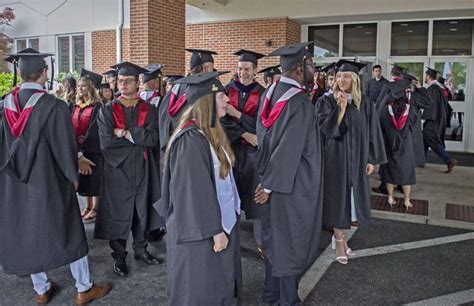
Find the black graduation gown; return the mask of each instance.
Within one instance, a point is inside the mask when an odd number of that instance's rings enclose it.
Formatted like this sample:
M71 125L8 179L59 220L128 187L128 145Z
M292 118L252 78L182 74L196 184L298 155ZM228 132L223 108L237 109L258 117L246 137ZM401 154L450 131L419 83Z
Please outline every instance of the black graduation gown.
M164 226L164 221L153 208L152 204L160 198L160 182L157 164L153 149L158 146L158 133L156 108L151 106L147 108L147 115L143 127L138 127L139 103L147 103L141 99L134 108L127 108L117 99L104 106L99 113L98 124L101 149L104 157L103 180L101 191L101 202L99 206L94 235L95 238L111 240L120 239L128 239L131 230L133 217L136 210L140 224L146 235L151 231ZM122 138L117 138L113 131L115 127L113 112L113 102L124 108L126 128L130 131L134 143Z
M411 93L411 99L410 103L415 111L415 115L411 118L415 121L412 124L412 137L414 149L415 158L417 167L423 167L426 162L426 158L424 148L424 143L422 129L422 110L431 106L432 101L428 95L426 88L422 87Z
M423 111L422 117L425 121L423 127L423 138L425 146L441 149L445 147L444 140L447 118L447 106L448 102L442 91L441 87L435 84L431 84L427 89L427 93L432 101L432 105Z
M179 119L181 115L187 108L185 104L176 115L172 117L168 112L172 90L169 90L161 102L158 106L159 135L159 141L161 153L160 158L161 159L163 158L163 154L165 151L170 137L175 129L179 123ZM178 99L185 94L186 86L187 85L181 84L176 99Z
M323 216L324 224L337 228L348 229L351 225L351 186L353 189L357 219L360 227L368 226L370 222L370 216L369 177L365 174L368 162L375 165L386 163L386 156L378 116L373 103L367 96L363 96L359 111L353 103L348 105L342 122L339 126L337 122L339 112L339 108L333 94L321 98L316 110L322 134L325 139L325 161L324 202Z
M163 196L155 206L160 213L166 220L167 236L166 234L169 304L178 306L187 305L232 305L234 295L240 293L242 285L242 278L240 252L239 223L235 224L229 236L228 248L218 254L213 251L213 236L224 231L221 224L221 215L215 187L214 168L209 142L194 125L179 133L172 143L169 153L169 157L165 164L162 189Z
M68 107L64 102L48 94L44 94L33 109L22 135L18 139L14 138L3 114L4 102L0 102L0 262L5 272L9 274L26 275L50 270L73 262L88 254L88 247L73 182L78 180L76 144ZM19 94L20 105L24 105L35 91L28 89L22 89Z
M265 204L269 206L269 212L262 217L262 236L265 255L271 263L273 277L299 276L316 260L321 229L322 201L323 160L318 123L314 115L314 107L305 93L298 93L289 100L277 119L272 126L267 129L263 125L259 115L257 123L258 146L258 171L261 183L263 187L272 191L269 203ZM280 82L276 85L270 104L272 108L276 101L293 86L288 83Z
M409 108L408 119L404 127L398 131L395 127L390 116L387 103L381 110L379 114L380 124L383 136L387 159L387 163L380 165L380 174L382 182L389 183L395 185L412 185L416 184L416 161L413 137L414 126L413 125L416 121L417 112L413 106ZM402 97L405 104L409 101L405 97Z
M255 195L255 190L259 183L259 179L256 169L256 161L257 147L249 144L240 136L245 132L256 134L256 122L260 98L265 89L260 84L256 83L255 87L247 93L240 91L234 81L226 86L227 95L232 89L233 95L238 93L238 97L231 97L238 100L237 110L241 112L241 118L237 121L233 118L227 115L220 120L230 142L236 158L234 169L235 179L241 201L241 206L244 211L247 219L259 218L267 207L263 205L256 204L254 199ZM248 101L250 96L253 101ZM257 101L253 100L257 97Z
M100 142L97 121L102 104L98 102L90 106L88 106L93 108L86 134L80 139L76 139L79 151L83 153L85 157L93 162L96 166L92 167L92 175L79 175L79 185L77 191L80 196L100 196L100 188L102 176L103 158L100 148ZM73 115L78 106L74 105L71 110ZM85 109L80 111L80 116L84 113Z

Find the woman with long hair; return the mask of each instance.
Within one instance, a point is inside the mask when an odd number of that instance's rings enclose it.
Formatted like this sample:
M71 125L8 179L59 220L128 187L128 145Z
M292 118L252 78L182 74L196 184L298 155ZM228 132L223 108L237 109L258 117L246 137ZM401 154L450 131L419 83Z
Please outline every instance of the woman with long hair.
M345 231L351 227L352 222L358 222L360 228L370 225L369 175L373 172L375 164L382 164L386 162L385 152L378 117L371 99L361 94L359 71L364 65L359 63L341 60L337 65L336 82L333 87L333 94L321 98L316 107L316 111L325 145L324 192L323 223L334 228L332 246L336 251L336 260L342 264L348 264L348 256L354 254L348 245Z
M97 93L96 88L100 86L101 76L89 71L83 72L77 83L76 103L72 108L72 118L79 155L89 160L91 165L83 169L79 168L80 177L77 191L79 195L87 197L87 206L81 213L84 223L90 223L95 221L96 214L100 189L103 159L100 149L100 145L97 122L99 111L102 105L101 100Z
M393 193L396 186L402 186L404 197L404 206L409 210L412 206L410 201L411 191L411 186L416 184L416 164L415 149L413 139L417 117L417 112L411 100L412 93L409 89L411 85L411 81L402 79L386 85L389 92L380 102L381 103L379 112L380 120L388 162L380 166L380 171L381 181L386 183L388 194L388 205L393 206L397 204L393 197Z
M76 79L72 76L67 76L62 80L60 90L59 88L57 92L58 98L59 98L63 100L71 107L75 104L76 94Z
M239 226L240 201L232 170L235 158L219 119L225 116L228 98L225 94L225 89L216 77L223 73L207 72L190 76L179 80L179 84L187 84L186 95L190 106L182 115L177 128L171 137L166 150L162 191L162 196L155 207L166 220L167 234L168 281L169 305L231 305L241 286L241 272Z

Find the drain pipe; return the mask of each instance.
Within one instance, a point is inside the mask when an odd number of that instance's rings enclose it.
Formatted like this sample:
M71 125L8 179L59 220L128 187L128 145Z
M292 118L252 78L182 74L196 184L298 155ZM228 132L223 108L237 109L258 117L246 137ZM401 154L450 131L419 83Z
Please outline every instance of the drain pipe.
M118 63L122 62L122 36L124 20L124 0L118 0L119 4L119 24L117 25L116 34L116 62Z

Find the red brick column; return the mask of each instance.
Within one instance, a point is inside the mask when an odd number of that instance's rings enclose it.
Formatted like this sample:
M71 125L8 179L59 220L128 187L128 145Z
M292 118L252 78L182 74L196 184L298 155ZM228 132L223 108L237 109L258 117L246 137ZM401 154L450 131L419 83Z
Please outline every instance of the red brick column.
M135 63L141 65L145 65L149 63L166 63L165 74L183 73L184 61L185 33L185 0L130 0L130 34L129 38L130 44L130 60Z

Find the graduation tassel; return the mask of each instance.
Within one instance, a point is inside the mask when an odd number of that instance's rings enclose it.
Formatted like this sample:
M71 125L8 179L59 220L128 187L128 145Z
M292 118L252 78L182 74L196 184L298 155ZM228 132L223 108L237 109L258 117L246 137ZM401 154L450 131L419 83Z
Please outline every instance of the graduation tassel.
M211 124L211 128L215 128L216 122L216 114L217 108L216 103L216 93L213 93L212 111Z
M13 60L13 83L12 88L14 88L16 86L17 82L17 61L15 60Z
M51 91L53 88L54 72L54 61L52 57L50 59L50 66L51 72L49 85L48 89Z

